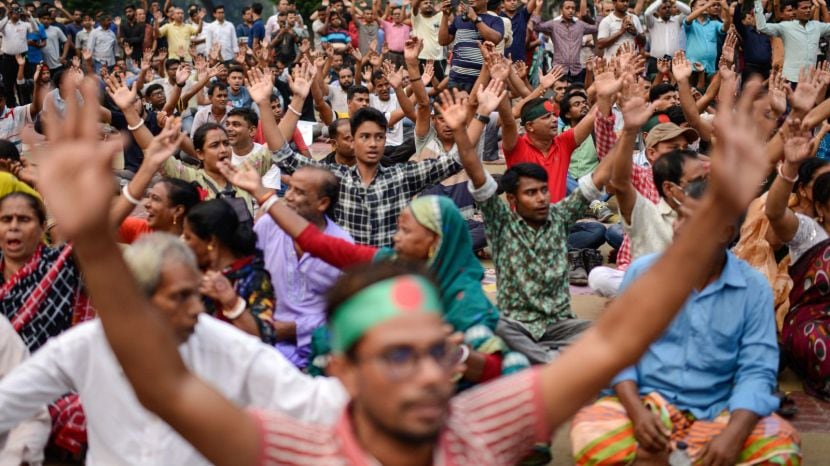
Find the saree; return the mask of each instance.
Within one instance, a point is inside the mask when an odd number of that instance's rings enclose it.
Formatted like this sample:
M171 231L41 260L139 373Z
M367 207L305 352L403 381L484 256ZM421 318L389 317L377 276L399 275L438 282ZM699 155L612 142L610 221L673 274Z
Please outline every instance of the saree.
M827 356L830 345L830 268L830 239L815 245L798 260L790 269L794 285L789 297L790 309L784 320L780 340L782 356L786 362L797 374L803 378L805 391L812 395L830 401L830 361Z
M739 258L744 260L766 277L773 291L775 313L777 328L779 335L790 306L789 295L793 287L793 281L788 272L790 257L786 257L780 263L776 261L775 254L766 237L770 229L770 223L765 213L767 193L751 202L747 211L746 218L740 230L740 240L733 249L733 253Z
M573 419L570 434L576 466L593 465L626 465L634 461L637 449L633 426L623 406L615 396L606 396L579 411ZM800 438L793 426L783 419L774 414L760 419L744 443L736 464L742 466L759 464L788 465L796 466L801 464ZM643 398L644 405L658 417L663 425L671 432L670 441L674 448L678 442L686 442L691 459L697 459L706 445L726 428L730 418L729 412L725 411L712 420L699 420L671 405L659 393L653 392Z
M94 318L94 312L84 291L80 272L72 257L72 245L66 245L55 249L40 244L31 259L5 282L0 272L0 310L9 320L31 352L37 351L49 338L56 336L77 323ZM86 443L85 417L77 395L70 393L49 406L52 421L52 436L56 445L75 454L80 453ZM0 252L0 270L5 266Z

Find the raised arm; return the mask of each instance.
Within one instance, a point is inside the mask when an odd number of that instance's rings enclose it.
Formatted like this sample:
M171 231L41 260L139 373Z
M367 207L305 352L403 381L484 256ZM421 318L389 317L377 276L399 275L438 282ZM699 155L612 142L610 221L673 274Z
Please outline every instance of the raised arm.
M702 120L692 93L691 86L689 80L692 71L691 64L686 57L684 52L681 50L676 52L672 61L672 72L677 83L680 102L685 118L691 127L697 130L703 140L707 141L711 140L712 130L712 125Z
M248 74L250 85L248 89L254 102L258 105L261 117L262 127L270 151L278 150L284 146L293 133L299 119L301 108L310 90L313 77L313 71L307 63L301 63L294 78L289 77L289 82L293 95L287 111L278 126L270 107L270 97L272 90L270 75L265 75L258 69L251 69Z
M383 72L389 84L394 90L399 105L402 112L401 117L393 121L393 118L390 118L389 124L394 125L405 116L413 120L417 119L414 105L410 99L406 94L402 85L403 77L403 68L396 69L395 65L388 61L383 63Z
M423 47L423 41L416 37L412 37L406 42L404 52L405 60L415 100L416 112L415 117L415 137L425 137L428 133L431 126L431 111L429 97L420 75L419 61L418 56Z
M618 200L620 212L626 223L631 223L631 216L637 197L637 192L632 182L633 162L632 155L634 144L641 128L651 116L655 106L646 104L645 100L640 97L634 97L623 104L623 114L624 128L614 149L615 155L612 155L615 159L612 170L610 185Z
M809 133L800 120L794 119L788 119L781 133L784 146L784 160L779 166L779 173L769 191L765 208L765 212L775 233L782 241L787 242L793 239L798 229L799 222L795 214L788 206L794 183L798 180L799 166L808 159L813 157L812 144Z
M451 2L451 0L443 0L442 5L442 11L443 13L439 27L438 38L439 45L444 46L450 45L454 39L454 34L451 34L449 30L449 26L451 19L454 19Z
M598 393L621 370L635 363L672 320L693 289L706 279L710 269L724 252L722 239L711 233L733 224L757 193L757 189L766 172L762 154L763 143L757 139L752 112L752 101L758 94L760 83L753 83L745 92L735 115L725 115L723 119L725 138L723 149L715 157L708 190L701 202L701 207L687 222L672 244L650 270L610 304L591 328L561 356L541 370L541 389L549 428L556 428ZM727 100L725 108L732 108L733 102Z
M225 466L250 466L256 463L258 450L257 427L253 417L222 396L219 392L188 371L181 358L171 329L137 287L116 243L109 216L109 206L112 194L109 189L89 189L89 186L111 186L111 158L122 149L120 140L99 141L97 113L90 108L80 109L74 99L68 99L64 123L51 111L45 117L44 123L49 139L49 147L40 151L60 153L61 157L43 157L47 161L41 165L41 177L48 189L42 191L64 233L74 244L77 257L85 278L85 284L94 302L111 347L142 404L178 431L214 464ZM97 84L88 77L83 84L84 102L98 103Z
M773 36L781 36L783 29L783 25L780 23L773 23L771 24L767 23L762 4L760 0L755 0L754 5L754 12L756 29L762 33ZM776 5L773 9L773 11L779 11Z
M690 24L700 16L707 11L711 4L710 0L701 0L698 4L696 8L685 18L685 23ZM716 1L718 0L711 0Z

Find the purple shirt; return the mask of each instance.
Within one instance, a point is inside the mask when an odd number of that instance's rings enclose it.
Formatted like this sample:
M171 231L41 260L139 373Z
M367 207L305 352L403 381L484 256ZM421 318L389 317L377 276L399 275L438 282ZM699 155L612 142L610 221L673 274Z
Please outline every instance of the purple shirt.
M293 239L280 228L269 215L264 215L255 224L254 229L257 234L257 247L263 251L266 270L269 271L277 300L276 310L273 315L274 320L286 322L295 322L297 343L278 342L276 348L290 361L299 368L307 367L310 350L311 337L314 330L325 323L325 302L324 295L340 275L340 270L305 252L298 261ZM323 233L353 242L352 237L344 230L327 217L327 225Z
M569 23L560 17L546 22L541 22L541 17L532 15L530 21L537 33L543 33L552 39L554 53L553 64L563 66L567 72L573 75L579 74L584 68L580 59L580 51L582 47L583 35L597 33L597 26L586 23L577 18Z

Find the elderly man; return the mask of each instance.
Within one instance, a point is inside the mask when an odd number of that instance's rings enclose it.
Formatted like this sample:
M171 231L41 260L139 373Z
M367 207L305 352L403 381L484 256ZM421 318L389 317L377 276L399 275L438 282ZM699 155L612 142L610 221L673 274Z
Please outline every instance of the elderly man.
M335 379L309 377L299 372L275 350L229 325L203 314L204 307L199 291L201 275L192 252L178 237L154 232L138 240L126 251L125 258L138 285L157 309L159 319L177 338L179 352L189 368L238 405L278 410L307 421L333 422L346 400L346 393ZM4 432L37 413L43 406L70 391L78 391L86 415L89 440L87 465L142 465L167 464L208 465L207 461L190 445L169 427L143 408L126 379L105 337L100 320L94 320L81 324L53 339L0 381L0 432Z

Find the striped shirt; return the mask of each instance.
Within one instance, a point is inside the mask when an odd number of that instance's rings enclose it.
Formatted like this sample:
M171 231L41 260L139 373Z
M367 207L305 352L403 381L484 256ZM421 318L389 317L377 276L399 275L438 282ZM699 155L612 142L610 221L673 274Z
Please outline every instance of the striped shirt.
M450 414L438 439L433 461L434 465L474 465L478 466L515 464L527 454L536 442L549 442L551 433L545 419L539 371L530 369L468 391L454 398L450 404ZM330 427L308 424L277 413L256 411L252 412L258 424L260 444L260 465L369 465L378 463L360 446L347 408L336 425Z
M450 80L463 82L474 83L480 74L483 63L483 59L478 45L485 41L472 21L464 21L461 16L457 16L449 26L448 31L454 38L452 45L452 65L450 71ZM485 14L477 16L489 27L497 32L503 37L505 32L504 24L501 17Z

